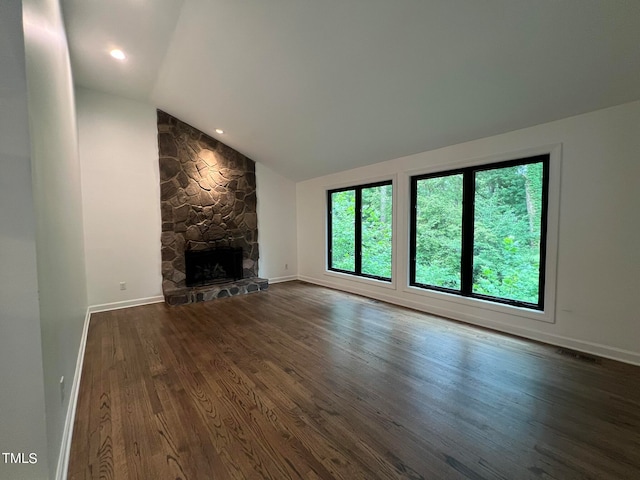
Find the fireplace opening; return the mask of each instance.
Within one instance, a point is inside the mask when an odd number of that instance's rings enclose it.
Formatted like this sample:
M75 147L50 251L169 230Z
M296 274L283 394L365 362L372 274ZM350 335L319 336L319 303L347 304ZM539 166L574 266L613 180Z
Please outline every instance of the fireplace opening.
M201 286L227 282L242 279L243 275L243 257L242 248L226 247L220 247L212 249L196 251L190 250L185 250L186 284L187 287Z

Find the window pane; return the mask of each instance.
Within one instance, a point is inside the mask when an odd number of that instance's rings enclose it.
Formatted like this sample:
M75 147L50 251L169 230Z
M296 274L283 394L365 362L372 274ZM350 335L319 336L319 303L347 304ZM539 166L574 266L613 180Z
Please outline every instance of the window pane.
M460 290L461 286L462 215L463 174L455 174L446 176L417 180L416 228L416 268L415 283Z
M355 190L346 190L348 191L333 192L331 195L331 219L332 223L331 230L332 234L331 243L332 248L331 261L331 268L339 269L354 272L355 270Z
M361 222L362 228L361 265L361 273L386 278L391 278L392 227L392 185L385 185L362 189L362 213Z
M481 294L537 304L539 299L540 248L542 211L543 163L531 164L476 172L475 181L474 242L473 271L473 293Z

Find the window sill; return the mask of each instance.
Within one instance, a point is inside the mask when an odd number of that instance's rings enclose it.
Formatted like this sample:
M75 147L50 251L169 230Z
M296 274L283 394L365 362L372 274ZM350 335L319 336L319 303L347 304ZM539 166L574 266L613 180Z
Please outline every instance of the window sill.
M359 283L365 284L371 286L380 287L395 290L397 290L395 280L387 281L371 278L328 270L325 270L324 275L338 279L352 281Z
M460 296L453 294L431 290L424 289L419 287L408 286L403 289L404 292L414 295L449 303L454 303L466 307L515 316L548 323L555 323L555 309L550 305L546 305L543 311L493 302L481 299Z

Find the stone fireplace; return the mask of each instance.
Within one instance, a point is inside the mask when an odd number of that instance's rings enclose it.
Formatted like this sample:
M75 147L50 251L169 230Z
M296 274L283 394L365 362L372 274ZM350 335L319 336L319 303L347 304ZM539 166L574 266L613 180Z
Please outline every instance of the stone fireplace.
M163 292L167 303L174 305L206 300L266 289L269 282L258 277L258 260L259 256L257 223L255 162L235 150L168 114L158 109L158 134L162 228L161 241ZM198 280L187 282L187 257L205 259L200 267ZM217 270L210 279L203 279L203 271L216 269L216 263L206 259L212 252L218 250ZM238 271L222 279L221 270L227 270L233 257L239 264Z

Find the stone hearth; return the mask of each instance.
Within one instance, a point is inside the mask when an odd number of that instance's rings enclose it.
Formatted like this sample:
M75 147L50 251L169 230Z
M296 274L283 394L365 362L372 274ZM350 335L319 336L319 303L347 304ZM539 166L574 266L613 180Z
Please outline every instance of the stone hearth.
M176 289L165 293L165 299L166 303L173 306L205 301L262 291L268 289L268 280L255 277L248 279L244 279L236 281L200 287L186 287L182 289Z
M158 109L158 134L162 230L161 239L163 290L167 303L174 305L263 290L268 287L268 280L258 278L258 240L255 162L224 144L170 115ZM242 279L236 282L191 288L186 287L185 250L205 250L219 247L242 248Z

